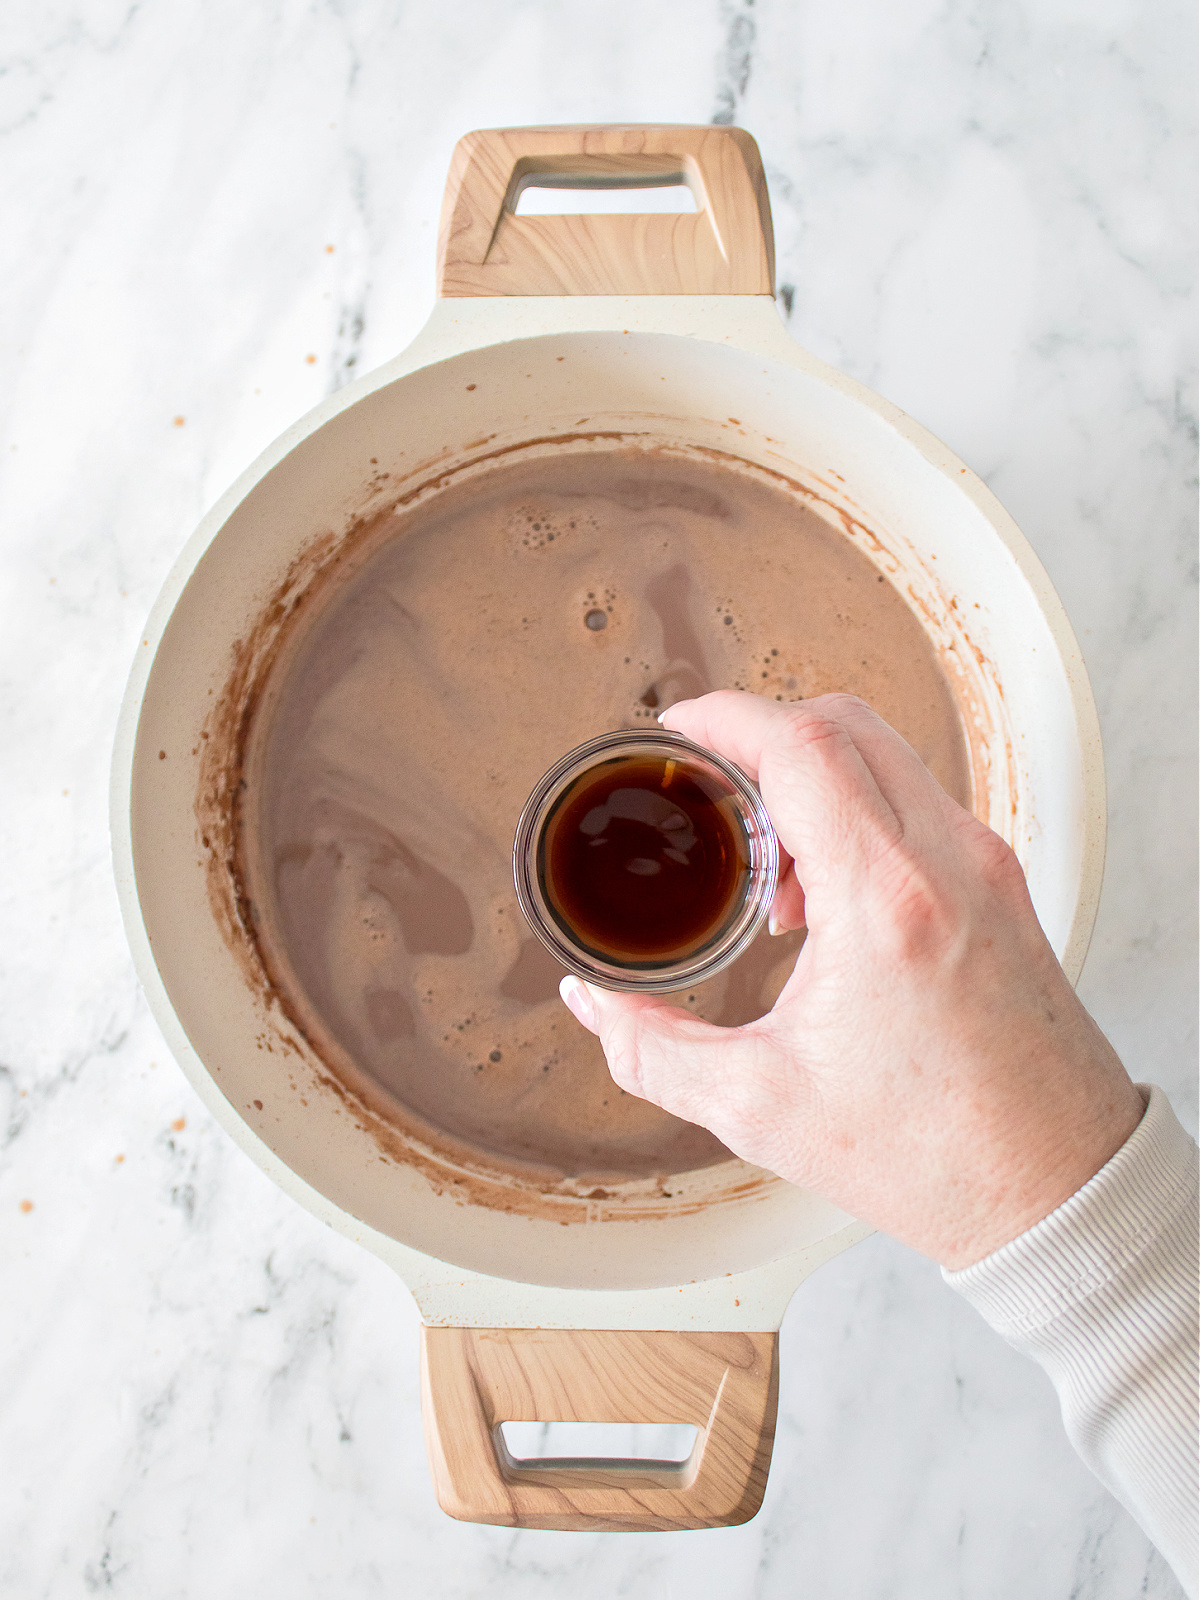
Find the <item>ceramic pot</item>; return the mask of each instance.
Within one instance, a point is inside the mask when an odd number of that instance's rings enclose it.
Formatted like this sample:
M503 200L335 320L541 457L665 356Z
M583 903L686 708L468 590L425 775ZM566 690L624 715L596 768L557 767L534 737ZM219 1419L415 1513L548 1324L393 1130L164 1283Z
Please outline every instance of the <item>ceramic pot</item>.
M206 515L167 580L142 637L120 720L113 779L112 841L125 920L143 987L171 1048L200 1095L237 1143L298 1202L396 1267L422 1310L425 1429L440 1502L451 1515L485 1522L558 1528L667 1529L733 1524L752 1516L762 1497L774 1428L777 1328L794 1290L814 1268L870 1231L823 1200L737 1161L605 1193L536 1193L500 1168L455 1164L354 1101L278 1008L257 961L235 859L239 740L290 612L371 513L530 453L608 448L625 440L739 460L769 472L838 526L906 597L938 650L964 715L978 813L1016 848L1049 941L1074 980L1085 955L1100 888L1106 807L1097 720L1079 649L1051 584L1014 522L980 480L915 421L796 346L774 305L771 218L756 145L730 128L516 129L469 135L456 150L442 223L438 299L426 327L403 355L325 401L272 445ZM504 1420L693 1422L697 1445L684 1464L515 1462L498 1432ZM531 179L560 186L687 182L696 198L696 215L518 217L515 198Z

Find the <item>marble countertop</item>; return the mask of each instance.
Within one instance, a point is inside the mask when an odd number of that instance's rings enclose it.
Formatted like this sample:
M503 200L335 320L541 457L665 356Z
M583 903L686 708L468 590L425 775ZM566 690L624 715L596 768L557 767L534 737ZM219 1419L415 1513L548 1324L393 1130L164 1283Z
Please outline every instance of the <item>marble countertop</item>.
M7 12L0 89L0 282L4 905L0 971L0 1592L16 1600L107 1593L136 1600L407 1596L445 1600L704 1600L1177 1597L1167 1565L1072 1453L1047 1379L1002 1344L924 1260L877 1235L806 1283L784 1323L780 1431L762 1514L734 1531L644 1537L517 1532L454 1524L436 1509L420 1436L414 1306L391 1271L287 1201L216 1128L173 1063L139 993L118 916L107 839L107 778L116 713L139 630L167 569L204 508L283 428L325 394L403 348L429 313L440 194L454 140L473 126L594 120L737 121L760 141L774 202L781 294L798 341L912 412L981 472L1025 530L1062 595L1087 657L1107 744L1111 829L1104 900L1081 992L1137 1078L1161 1084L1194 1131L1194 213L1192 19L1166 0L910 1L650 0L417 3L71 0Z

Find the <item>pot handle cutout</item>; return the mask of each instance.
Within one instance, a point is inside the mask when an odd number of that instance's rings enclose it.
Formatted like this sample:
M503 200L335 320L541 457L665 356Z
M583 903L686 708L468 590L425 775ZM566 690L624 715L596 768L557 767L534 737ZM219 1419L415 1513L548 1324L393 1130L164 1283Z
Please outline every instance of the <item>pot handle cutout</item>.
M741 128L704 125L603 125L496 129L467 133L454 149L443 206L438 245L438 295L444 297L611 295L773 295L775 245L765 177L756 141ZM517 216L514 209L522 189L534 185L562 188L650 187L685 182L695 198L696 214Z
M775 1429L778 1387L777 1333L422 1328L421 1389L425 1441L438 1500L443 1511L460 1520L515 1527L587 1531L665 1531L739 1525L757 1513L765 1489ZM500 1426L507 1421L682 1423L696 1426L696 1444L686 1461L515 1459L505 1445Z

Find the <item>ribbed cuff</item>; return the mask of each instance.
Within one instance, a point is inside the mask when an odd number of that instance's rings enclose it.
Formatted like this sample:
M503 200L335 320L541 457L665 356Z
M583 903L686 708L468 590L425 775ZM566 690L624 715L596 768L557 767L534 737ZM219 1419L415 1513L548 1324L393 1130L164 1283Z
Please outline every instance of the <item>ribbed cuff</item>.
M999 1334L1015 1342L1030 1340L1046 1324L1086 1300L1149 1252L1160 1235L1172 1233L1196 1189L1196 1146L1179 1123L1164 1092L1155 1086L1137 1085L1148 1101L1144 1116L1128 1140L1093 1178L1045 1219L979 1262L958 1271L943 1270L944 1279L967 1298Z
M1085 1462L1164 1553L1190 1595L1197 1594L1197 1352L1198 1288L1197 1147L1178 1122L1162 1089L1140 1085L1149 1102L1136 1131L1097 1174L1054 1212L1008 1244L969 1268L942 1274L1014 1348L1038 1361L1056 1386L1068 1435Z

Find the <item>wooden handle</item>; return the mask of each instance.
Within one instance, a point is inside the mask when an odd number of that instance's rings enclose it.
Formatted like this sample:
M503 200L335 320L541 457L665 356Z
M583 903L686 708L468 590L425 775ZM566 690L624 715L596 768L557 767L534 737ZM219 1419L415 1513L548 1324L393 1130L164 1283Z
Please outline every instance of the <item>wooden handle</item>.
M775 1428L778 1386L777 1334L426 1328L422 1329L422 1409L427 1450L439 1505L455 1519L506 1526L595 1531L662 1531L736 1525L749 1520L759 1508L766 1485ZM621 1461L523 1462L510 1456L499 1430L505 1421L680 1423L695 1425L698 1439L689 1459L679 1464Z
M757 144L748 133L735 127L603 125L481 130L466 135L456 146L447 183L439 237L438 293L441 297L706 294L773 295L775 246L766 183ZM686 181L696 200L697 214L659 215L515 216L514 207L522 189L540 180L553 187L646 187L656 182Z

